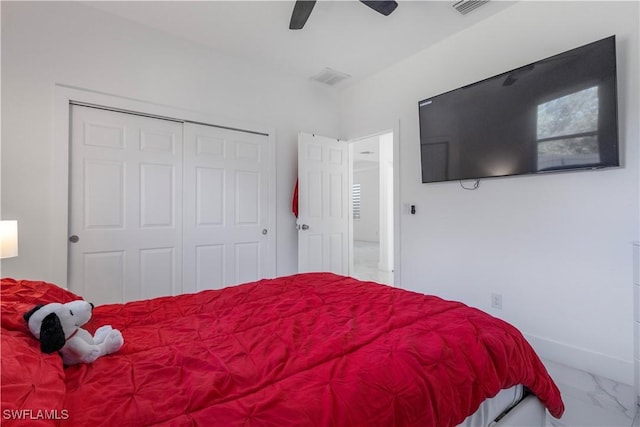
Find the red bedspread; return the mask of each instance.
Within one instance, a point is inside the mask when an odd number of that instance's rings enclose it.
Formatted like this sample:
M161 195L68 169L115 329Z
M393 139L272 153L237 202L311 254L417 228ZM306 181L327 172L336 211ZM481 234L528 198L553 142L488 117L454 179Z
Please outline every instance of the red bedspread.
M92 331L105 323L121 330L126 343L118 353L100 358L91 365L77 365L62 370L59 355L42 355L54 376L47 381L47 391L58 382L63 391L47 393L47 402L34 400L36 376L29 376L32 401L7 384L5 337L25 340L30 351L38 345L18 317L38 300L74 298L72 294L50 295L41 289L49 284L4 280L2 288L3 363L2 368L2 410L20 408L15 400L21 400L25 409L57 409L56 423L63 425L141 426L145 425L276 426L456 426L477 409L481 401L512 385L523 384L532 390L556 418L564 412L560 394L538 357L516 328L485 313L459 303L326 273L314 273L260 281L214 291L114 305L97 306L86 329Z

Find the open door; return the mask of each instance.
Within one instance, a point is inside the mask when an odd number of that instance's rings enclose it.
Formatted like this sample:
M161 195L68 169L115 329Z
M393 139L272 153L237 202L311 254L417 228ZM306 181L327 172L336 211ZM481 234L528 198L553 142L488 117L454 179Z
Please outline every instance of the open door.
M348 189L349 171L349 144L336 139L315 135L300 133L298 145L298 219L297 223L298 233L298 258L299 272L323 271L346 275L349 274L349 193Z

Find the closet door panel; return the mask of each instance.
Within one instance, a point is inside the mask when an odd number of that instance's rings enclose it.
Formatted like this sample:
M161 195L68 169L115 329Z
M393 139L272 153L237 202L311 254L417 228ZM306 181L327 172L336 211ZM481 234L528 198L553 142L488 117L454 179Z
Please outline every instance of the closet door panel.
M218 289L226 286L253 281L271 275L273 269L270 264L269 251L275 251L274 241L268 231L268 170L268 136L190 123L185 123L184 202L184 282L186 290Z
M182 143L182 123L82 106L72 105L71 110L69 244L69 286L72 291L97 304L114 303L143 298L171 295L182 292L182 170L183 166Z

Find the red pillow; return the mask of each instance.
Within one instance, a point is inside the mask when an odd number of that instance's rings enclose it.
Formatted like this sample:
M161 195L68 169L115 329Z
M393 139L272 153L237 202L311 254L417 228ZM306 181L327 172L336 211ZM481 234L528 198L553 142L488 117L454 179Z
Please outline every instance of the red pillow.
M81 297L71 292L56 285L50 283L39 281L18 280L6 278L1 280L0 291L0 299L1 321L2 327L8 330L15 331L22 331L28 333L28 327L22 316L27 312L40 303L44 305L54 302L64 303L80 299Z

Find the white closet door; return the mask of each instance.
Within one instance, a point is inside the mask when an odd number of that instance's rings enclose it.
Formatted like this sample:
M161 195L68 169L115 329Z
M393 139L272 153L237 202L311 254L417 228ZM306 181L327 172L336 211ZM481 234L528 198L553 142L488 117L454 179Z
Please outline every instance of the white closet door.
M275 237L268 226L269 206L276 201L269 201L269 165L268 136L190 123L185 123L184 196L184 292L218 288L273 276L275 268Z
M104 304L180 293L182 284L182 123L80 106L71 106L70 206L69 285L72 291L95 303Z

